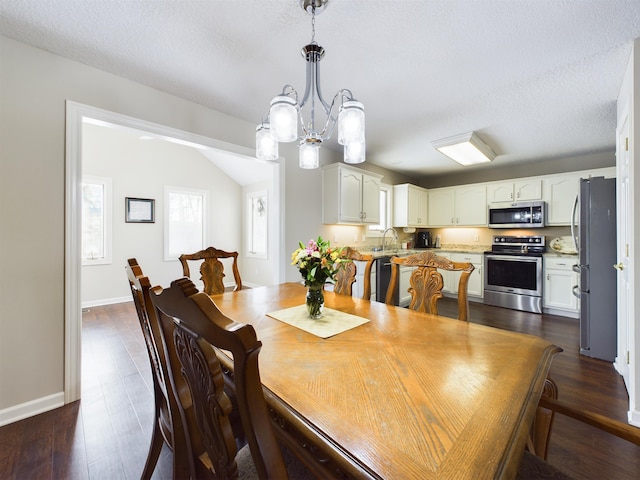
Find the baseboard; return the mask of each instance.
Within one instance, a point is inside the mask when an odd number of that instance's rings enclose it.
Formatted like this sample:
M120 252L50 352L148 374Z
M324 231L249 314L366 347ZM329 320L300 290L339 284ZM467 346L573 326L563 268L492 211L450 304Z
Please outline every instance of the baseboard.
M579 312L574 311L570 310L566 310L555 308L543 307L543 313L547 314L567 317L577 319L579 319Z
M64 392L60 392L1 410L0 411L0 427L26 418L58 408L64 405Z
M636 411L629 411L628 414L628 420L631 425L638 427L640 427L640 411L634 410Z
M107 305L129 302L131 302L133 297L129 296L113 298L109 299L105 299L82 302L81 306L83 309L93 307Z

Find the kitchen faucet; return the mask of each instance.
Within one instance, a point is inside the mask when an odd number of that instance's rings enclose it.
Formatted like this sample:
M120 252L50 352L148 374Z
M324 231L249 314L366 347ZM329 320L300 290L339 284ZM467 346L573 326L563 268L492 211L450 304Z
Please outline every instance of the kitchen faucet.
M398 236L397 233L393 227L388 227L390 228L385 229L382 236L382 249L384 252L385 248L385 241L386 233L390 231L392 232L395 243L395 249L397 249Z

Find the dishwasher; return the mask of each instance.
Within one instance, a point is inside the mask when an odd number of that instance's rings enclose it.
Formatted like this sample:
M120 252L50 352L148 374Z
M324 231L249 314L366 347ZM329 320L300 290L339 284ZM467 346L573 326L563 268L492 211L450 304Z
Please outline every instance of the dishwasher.
M376 301L384 303L386 299L387 292L391 276L391 265L390 260L392 256L383 256L376 259L377 264L376 267ZM396 307L399 303L399 278L394 292L393 303Z

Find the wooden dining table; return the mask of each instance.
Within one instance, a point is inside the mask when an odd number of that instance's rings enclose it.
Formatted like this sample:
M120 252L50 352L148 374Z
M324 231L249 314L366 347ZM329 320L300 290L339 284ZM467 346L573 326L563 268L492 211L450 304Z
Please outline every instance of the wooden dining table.
M552 357L561 349L540 338L342 295L325 292L325 308L365 318L368 322L328 338L322 338L271 317L269 313L304 304L306 289L301 283L280 284L211 296L221 311L236 321L253 325L262 344L259 360L260 373L275 432L279 439L320 478L454 479L515 478Z

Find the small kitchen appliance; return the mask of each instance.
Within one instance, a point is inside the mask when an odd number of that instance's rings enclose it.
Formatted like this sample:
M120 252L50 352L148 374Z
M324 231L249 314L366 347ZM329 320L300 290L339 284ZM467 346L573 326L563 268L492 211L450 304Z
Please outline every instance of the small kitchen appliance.
M415 248L428 248L432 246L431 237L431 233L428 231L418 231L416 234L416 239Z

